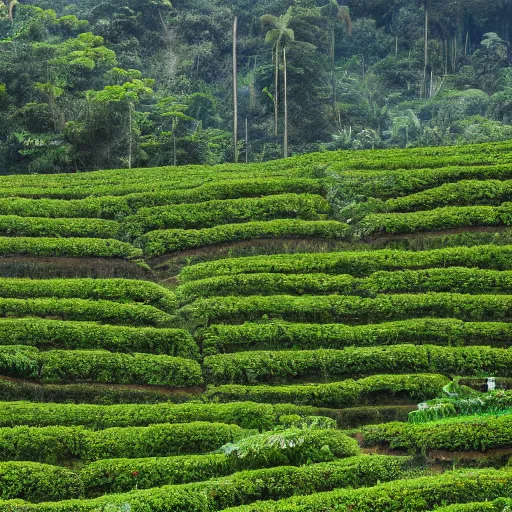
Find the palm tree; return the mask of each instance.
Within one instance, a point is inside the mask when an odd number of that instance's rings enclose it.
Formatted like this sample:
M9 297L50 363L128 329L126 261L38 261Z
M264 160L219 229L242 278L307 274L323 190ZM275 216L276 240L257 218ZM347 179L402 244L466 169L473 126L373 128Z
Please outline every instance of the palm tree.
M294 31L288 27L292 16L292 8L290 7L286 13L279 17L268 14L261 17L261 23L263 28L267 30L265 41L273 46L275 65L275 81L274 104L274 135L278 136L278 120L279 98L279 81L280 59L281 51L289 42L293 42L295 38ZM285 76L287 71L285 65ZM287 111L284 115L287 116Z
M338 0L330 0L325 8L327 8L330 20L331 36L330 50L331 70L331 76L333 92L333 104L336 104L336 91L335 68L336 33L336 28L337 22L344 23L350 37L352 34L352 22L349 9L346 5L339 5Z

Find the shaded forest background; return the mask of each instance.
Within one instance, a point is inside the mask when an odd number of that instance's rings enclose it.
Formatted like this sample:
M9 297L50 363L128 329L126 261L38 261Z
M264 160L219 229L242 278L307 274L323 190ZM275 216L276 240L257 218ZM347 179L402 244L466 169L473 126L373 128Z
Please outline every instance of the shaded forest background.
M0 173L67 172L90 169L229 162L234 160L232 52L233 21L238 18L238 149L240 161L262 161L283 156L284 132L284 50L286 54L288 134L290 154L347 148L357 149L485 142L512 138L511 0L345 0L172 0L43 0L4 0L0 5Z

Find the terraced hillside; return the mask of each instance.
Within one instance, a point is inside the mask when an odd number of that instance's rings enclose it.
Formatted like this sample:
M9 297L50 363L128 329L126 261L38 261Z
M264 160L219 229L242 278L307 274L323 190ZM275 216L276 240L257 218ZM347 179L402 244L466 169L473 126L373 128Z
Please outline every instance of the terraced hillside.
M488 145L392 151L326 153L255 165L124 170L62 175L5 176L0 180L0 512L55 511L258 511L500 511L512 506L512 291L512 142Z

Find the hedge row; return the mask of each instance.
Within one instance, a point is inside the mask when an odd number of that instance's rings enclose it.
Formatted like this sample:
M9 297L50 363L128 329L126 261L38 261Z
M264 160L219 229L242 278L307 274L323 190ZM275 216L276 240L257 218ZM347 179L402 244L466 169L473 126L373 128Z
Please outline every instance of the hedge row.
M329 492L320 493L309 496L298 496L280 501L263 501L244 506L226 509L226 512L302 512L323 512L327 510L339 510L372 511L376 509L388 512L400 512L405 511L416 512L429 510L452 503L462 503L476 501L490 500L509 495L512 491L512 471L487 469L469 471L449 472L439 475L393 481L372 487L357 489L339 489ZM59 509L41 509L50 511Z
M339 274L348 274L358 277L368 276L378 271L389 271L409 269L422 269L440 267L477 267L498 270L512 270L512 245L503 246L483 245L470 247L453 247L426 251L380 250L352 252L298 254L285 254L269 256L257 256L238 258L231 258L184 267L180 274L180 283L217 276L258 273L305 274L316 273Z
M447 183L454 183L463 180L512 180L512 167L509 163L490 166L484 165L458 166L460 165L433 168L424 168L394 169L386 172L357 170L353 171L346 171L336 174L331 183L330 195L337 197L346 204L364 197L370 197L382 199L391 199L416 193L429 189L435 188Z
M432 373L436 374L470 376L484 372L497 376L507 377L512 375L512 351L505 349L495 349L487 347L451 347L399 345L390 347L360 348L347 348L343 350L285 351L273 352L245 352L205 357L203 368L206 381L213 384L227 384L284 383L297 379L313 379L317 382L348 378L355 378L385 373L392 374Z
M45 404L25 402L1 402L0 407L0 427L10 427L19 425L34 426L82 426L93 429L101 429L113 427L140 426L161 423L185 423L197 421L237 424L243 428L263 430L270 430L277 425L281 413L300 413L304 411L297 407L282 408L278 406L250 402L228 403L191 403L176 405L167 403L155 404L133 404L104 406L85 404L81 405L69 404ZM307 409L303 412L313 413L315 409Z
M118 237L119 233L119 225L116 221L95 219L83 219L79 218L73 219L54 219L34 217L23 217L11 215L4 216L0 214L0 236L33 237L63 237L70 238L74 237L85 238L114 239Z
M56 350L45 352L40 352L33 347L19 346L0 346L0 374L51 383L56 383L72 381L91 381L101 383L154 385L178 387L196 386L202 383L201 368L196 361L162 355L112 353L105 351Z
M223 478L201 482L182 485L169 485L159 488L133 491L125 494L105 496L91 500L69 501L57 503L30 504L22 502L0 502L0 511L6 511L11 505L20 504L15 510L24 511L34 510L51 512L56 511L82 512L96 510L103 510L105 506L127 506L134 511L151 510L155 512L182 512L202 510L214 511L242 503L250 503L260 499L278 499L298 494L310 494L335 487L357 488L394 480L407 476L411 463L410 458L358 456L332 462L296 467L280 467L240 472Z
M359 237L366 237L384 234L408 234L420 232L435 231L466 227L489 226L510 226L512 222L512 203L506 203L500 207L486 206L447 207L431 210L406 213L392 213L372 214L367 216L357 224L356 232Z
M437 508L435 512L487 512L485 511L494 512L505 512L512 507L512 498L499 498L498 500L473 503L451 505L446 507Z
M350 463L350 459L298 468L288 467L249 471L207 482L187 484L182 486L167 486L156 489L134 491L126 494L105 496L91 500L78 500L55 503L31 504L19 500L0 502L0 512L64 512L90 512L115 507L128 507L134 512L149 510L153 512L186 512L226 510L233 512L294 511L322 512L326 510L375 510L376 505L387 512L418 511L430 510L436 506L497 498L512 493L512 472L504 470L499 471L491 469L460 472L450 472L440 475L401 480L407 476L406 459L396 461L395 466L384 465L376 458L367 456L363 465ZM252 503L228 509L226 507L245 503ZM256 501L261 499L283 501Z
M297 218L307 220L318 220L321 214L329 214L330 207L328 202L320 195L303 194L286 194L280 195L267 196L260 198L245 198L229 200L216 200L194 204L189 204L139 209L136 215L126 218L123 224L123 231L127 232L130 236L135 237L152 230L175 228L188 229L202 229L222 224L229 224L289 218Z
M21 318L19 319L0 319L0 345L23 345L34 346L40 349L79 349L83 350L94 349L103 349L113 352L140 352L144 353L168 355L193 359L199 359L199 352L197 344L186 330L170 328L132 327L105 325L89 322L63 321L34 318Z
M177 304L174 293L168 289L153 282L131 279L50 279L44 280L0 278L0 297L17 298L35 298L42 297L65 298L74 298L119 301L124 302L129 301L145 303L171 313L175 311Z
M496 448L509 447L512 442L512 415L504 416L476 416L472 418L463 417L444 420L440 422L431 422L422 424L400 423L394 423L366 426L360 430L363 446L385 446L392 449L405 450L410 452L423 453L428 450L465 451L473 450L484 451Z
M32 461L50 464L69 463L77 459L87 462L103 459L153 457L176 455L208 453L227 443L235 441L251 433L237 426L219 423L194 422L183 424L159 424L143 427L112 428L93 432L80 427L63 427L57 426L36 428L22 426L11 428L0 428L0 461Z
M448 183L441 186L406 196L386 201L385 206L385 210L391 212L407 212L419 210L427 210L449 206L499 205L504 202L512 200L512 180L501 181L497 180L488 180L484 181L472 180L463 180L455 183Z
M152 257L160 256L164 254L198 248L222 243L243 241L257 239L294 238L309 238L338 239L343 240L348 237L349 225L335 221L274 220L266 222L251 222L240 224L229 224L198 230L186 230L180 229L152 231L139 238L137 242L143 249L145 255Z
M498 271L459 267L398 271L393 272L383 271L377 272L366 278L357 278L347 274L336 275L324 274L282 274L278 273L242 274L215 277L193 281L180 286L176 290L180 303L187 303L199 298L218 296L269 295L336 294L370 296L381 293L420 293L431 292L512 294L512 271Z
M87 238L51 238L17 237L0 237L0 256L17 256L58 257L89 258L94 258L98 257L107 258L127 258L131 259L142 258L142 251L132 246L131 244L111 239Z
M404 402L420 402L440 396L449 379L440 375L428 375L417 374L413 375L381 375L369 377L357 381L351 380L327 384L319 384L288 386L255 386L227 385L209 388L206 395L210 400L225 402L240 400L267 403L293 403L299 405L306 405L339 409L357 406L390 404Z
M512 348L512 324L507 322L465 322L455 319L420 318L395 322L354 326L339 324L311 324L278 322L266 323L247 323L240 325L228 325L218 324L210 326L202 335L203 354L210 355L221 353L254 350L316 349L323 348L339 349L352 346L365 347L410 343L419 345L424 344L455 346L485 345L500 348Z
M34 197L43 197L39 199L19 197L0 197L0 214L57 218L94 218L117 219L135 213L139 208L160 206L183 203L196 203L214 200L230 199L287 193L300 193L323 194L325 186L319 179L297 178L241 179L202 184L195 188L177 190L174 186L158 191L147 191L147 177L145 177L144 192L137 192L122 196L115 196L108 194L98 197L90 197L89 192L78 189L70 191L63 189L42 190ZM54 199L43 198L46 195L51 195ZM76 197L83 199L72 199Z
M12 316L21 317L28 316L43 317L56 317L67 320L100 321L121 324L159 326L169 326L172 319L171 315L153 306L137 303L123 303L106 300L100 300L73 298L40 298L30 299L0 298L0 317Z
M234 324L260 320L264 318L277 318L292 322L366 324L420 317L435 317L456 318L467 321L506 321L512 317L512 295L472 295L441 293L429 293L416 295L408 294L386 295L378 295L374 298L365 298L339 295L321 296L289 296L285 295L237 297L217 297L206 299L200 299L178 311L180 318L200 326L219 323L229 323Z

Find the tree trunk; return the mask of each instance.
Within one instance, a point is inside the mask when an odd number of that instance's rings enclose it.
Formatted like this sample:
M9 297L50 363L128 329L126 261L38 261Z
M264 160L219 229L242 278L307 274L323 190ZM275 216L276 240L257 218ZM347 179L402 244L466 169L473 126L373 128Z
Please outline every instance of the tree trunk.
M286 48L283 48L284 77L284 158L288 158L288 113L287 92L287 67L286 52Z
M424 58L424 67L423 88L422 86L423 92L423 97L427 98L427 79L428 57L428 44L429 40L428 38L429 16L428 7L425 2L425 35Z
M128 143L129 141L128 148L128 168L131 169L132 167L133 142L133 121L132 104L130 101L129 106L129 135L128 133L129 138Z
M175 133L173 131L173 166L176 167L177 165L177 146Z
M275 84L274 107L274 134L276 138L278 135L278 118L279 96L279 65L280 51L280 47L279 43L276 43L276 48L275 79Z
M238 163L239 156L238 147L238 104L237 81L237 17L235 17L233 27L233 91L234 113L234 157L235 163Z

